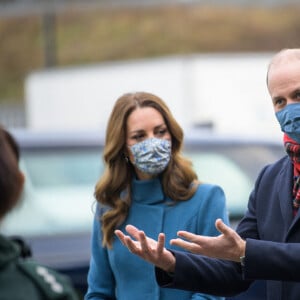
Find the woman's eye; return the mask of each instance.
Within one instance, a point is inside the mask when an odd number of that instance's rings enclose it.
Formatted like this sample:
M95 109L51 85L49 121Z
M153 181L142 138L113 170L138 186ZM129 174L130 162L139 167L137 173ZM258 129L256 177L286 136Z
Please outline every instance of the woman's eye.
M167 129L162 129L158 131L159 136L160 135L164 135L167 131Z
M137 134L139 135L135 135L131 138L134 140L138 141L142 139L143 139L144 135L142 134Z

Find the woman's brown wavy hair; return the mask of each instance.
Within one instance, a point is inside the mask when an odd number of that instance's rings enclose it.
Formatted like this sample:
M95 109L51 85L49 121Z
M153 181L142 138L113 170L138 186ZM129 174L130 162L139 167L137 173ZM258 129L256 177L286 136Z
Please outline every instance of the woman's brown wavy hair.
M162 99L152 94L144 92L123 94L116 102L110 116L107 127L105 145L103 155L105 166L104 174L96 184L95 195L96 201L110 208L103 214L101 218L103 237L102 245L111 248L114 235L114 230L124 222L127 216L131 202L131 183L134 172L134 168L126 157L126 138L127 120L130 114L137 108L151 107L160 112L163 117L172 139L172 155L167 168L162 174L162 184L164 192L167 196L175 201L183 201L191 198L195 191L198 185L192 183L197 181L197 176L193 169L190 161L181 155L183 136L183 131ZM122 200L120 195L122 191Z

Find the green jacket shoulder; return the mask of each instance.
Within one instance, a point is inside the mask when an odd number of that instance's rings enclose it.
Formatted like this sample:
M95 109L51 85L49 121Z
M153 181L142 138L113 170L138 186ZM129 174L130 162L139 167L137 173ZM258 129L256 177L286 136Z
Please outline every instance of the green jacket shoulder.
M28 257L28 248L25 252L20 243L16 243L15 240L6 237L0 234L0 300L29 300L78 300L79 298L70 281L69 278L49 268L42 266Z
M51 300L77 300L78 298L73 288L69 278L50 269L45 267L38 264L34 261L26 259L28 260L20 260L18 264L19 269L28 277L29 277L40 290L45 298Z

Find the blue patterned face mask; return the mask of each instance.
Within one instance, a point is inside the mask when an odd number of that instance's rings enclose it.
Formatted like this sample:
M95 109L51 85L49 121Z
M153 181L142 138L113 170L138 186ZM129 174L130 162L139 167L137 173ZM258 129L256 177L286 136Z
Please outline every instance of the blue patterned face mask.
M171 143L169 140L163 139L154 138L150 138L135 144L130 147L134 160L132 163L141 171L144 173L154 175L158 174L165 170L170 160L171 154Z
M277 112L276 113L276 117L281 127L281 130L288 135L288 136L299 144L300 144L300 103L294 103L292 104L286 105L283 109Z

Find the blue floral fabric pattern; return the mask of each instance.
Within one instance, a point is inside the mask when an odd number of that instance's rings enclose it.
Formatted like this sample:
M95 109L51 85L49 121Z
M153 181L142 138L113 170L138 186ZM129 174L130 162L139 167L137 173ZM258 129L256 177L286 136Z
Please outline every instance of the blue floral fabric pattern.
M135 144L130 147L132 153L134 158L133 164L141 171L148 174L158 174L162 172L167 166L170 160L171 154L171 143L169 140L156 138L150 138Z

